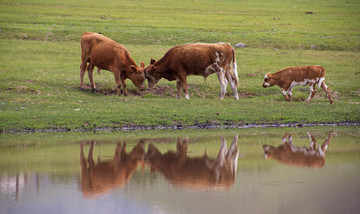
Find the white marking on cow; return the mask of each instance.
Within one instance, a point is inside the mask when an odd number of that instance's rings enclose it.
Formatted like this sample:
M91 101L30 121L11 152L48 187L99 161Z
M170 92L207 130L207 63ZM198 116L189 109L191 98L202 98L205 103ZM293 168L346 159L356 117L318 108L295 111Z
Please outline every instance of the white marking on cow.
M215 60L215 63L213 64L218 64L216 63L220 62L219 52L215 52L216 56L217 56Z
M190 99L188 94L186 94L185 97L186 99Z
M284 90L282 90L282 94L285 96L287 92Z
M325 78L323 77L322 76L318 82L318 88L320 88Z
M292 73L291 69L289 72Z
M265 74L264 78L268 78L268 74Z
M307 101L310 101L312 93L314 92L313 85L314 84L310 84L310 93L308 98Z
M266 82L264 82L264 85L268 87L270 87L270 83Z

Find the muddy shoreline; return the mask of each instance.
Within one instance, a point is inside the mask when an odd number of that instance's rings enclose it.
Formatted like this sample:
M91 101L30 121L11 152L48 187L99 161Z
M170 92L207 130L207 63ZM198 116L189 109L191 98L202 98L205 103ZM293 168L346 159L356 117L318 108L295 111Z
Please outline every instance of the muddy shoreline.
M129 125L125 125L120 128L117 127L91 128L69 129L65 128L42 129L38 130L34 129L20 130L16 130L4 131L0 130L0 134L30 133L53 132L77 132L100 131L108 132L121 131L125 131L148 130L173 130L196 129L235 129L258 128L273 128L296 127L300 128L303 127L309 127L320 126L322 127L327 126L331 127L344 126L360 126L360 121L347 121L343 122L333 122L311 123L299 123L295 122L287 123L274 123L258 124L254 123L234 124L195 124L187 126L180 125L162 126L145 126Z

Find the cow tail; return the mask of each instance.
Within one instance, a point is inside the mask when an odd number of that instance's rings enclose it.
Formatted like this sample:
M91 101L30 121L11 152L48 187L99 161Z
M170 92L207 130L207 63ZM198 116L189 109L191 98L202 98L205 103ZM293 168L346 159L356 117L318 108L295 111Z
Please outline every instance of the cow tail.
M319 66L321 70L320 78L318 84L318 86L319 90L321 86L323 81L324 81L325 71L324 67L320 66Z
M232 48L232 73L233 75L231 76L234 76L235 81L235 85L238 86L239 82L238 74L237 69L236 58L234 49Z

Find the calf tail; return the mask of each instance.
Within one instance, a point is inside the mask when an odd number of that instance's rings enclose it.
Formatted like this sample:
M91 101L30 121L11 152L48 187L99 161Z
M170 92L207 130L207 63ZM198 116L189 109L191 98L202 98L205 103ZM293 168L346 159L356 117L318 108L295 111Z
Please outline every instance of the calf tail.
M325 71L324 67L320 66L319 67L321 70L320 78L318 84L318 85L319 90L324 80L325 76Z
M232 75L233 73L232 77L233 75L235 80L235 85L238 86L239 82L238 74L237 69L236 58L234 49L232 47L232 62L233 60L232 67Z

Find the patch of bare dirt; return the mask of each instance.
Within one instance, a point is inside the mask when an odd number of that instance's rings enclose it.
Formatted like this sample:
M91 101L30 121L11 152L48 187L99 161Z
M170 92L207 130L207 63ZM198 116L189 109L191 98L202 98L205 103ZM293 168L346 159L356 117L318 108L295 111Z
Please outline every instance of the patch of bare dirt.
M128 89L128 96L141 96L141 97L149 95L157 96L162 97L176 97L177 89L171 86L167 85L157 85L153 88L149 89L149 88L142 91ZM190 97L202 98L217 97L219 91L216 92L205 87L203 85L189 84L188 89ZM96 89L93 93L110 96L116 95L117 92L115 88L110 89L102 87L102 85L98 84L100 85L96 85ZM242 98L249 97L253 97L258 96L254 93L248 92L239 92L239 97ZM83 91L91 91L91 86L85 83ZM233 96L231 89L228 89L226 95L228 98ZM185 93L181 92L181 96L183 97Z

